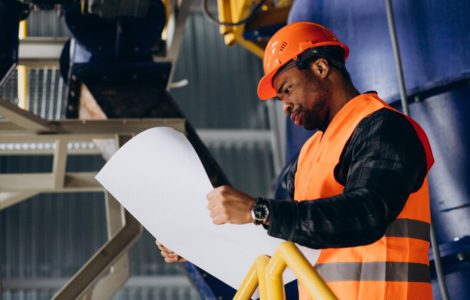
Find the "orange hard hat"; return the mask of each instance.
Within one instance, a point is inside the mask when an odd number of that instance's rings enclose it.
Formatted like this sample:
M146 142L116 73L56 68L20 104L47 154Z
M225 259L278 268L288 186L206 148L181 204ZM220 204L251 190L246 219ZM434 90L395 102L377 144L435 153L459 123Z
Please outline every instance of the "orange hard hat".
M287 25L275 33L269 41L266 47L264 54L263 65L265 74L258 84L258 95L260 99L265 100L275 97L277 93L272 84L273 78L281 67L296 58L302 53L308 49L324 46L340 46L344 51L344 60L350 55L348 46L339 41L335 35L328 29L321 25L309 22L299 22Z

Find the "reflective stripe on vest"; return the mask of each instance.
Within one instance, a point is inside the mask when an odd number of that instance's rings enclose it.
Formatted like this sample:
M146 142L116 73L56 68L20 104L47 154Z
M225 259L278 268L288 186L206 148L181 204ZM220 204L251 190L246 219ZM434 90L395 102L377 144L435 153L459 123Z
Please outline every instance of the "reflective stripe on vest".
M341 299L409 299L415 290L423 297L419 299L427 299L432 297L432 288L430 283L428 250L429 246L430 215L428 183L426 178L421 188L409 196L404 207L396 219L387 228L384 236L374 243L362 246L322 249L316 267L334 293ZM318 132L305 143L299 156L296 174L294 200L301 201L331 197L342 193L344 188L334 177L334 170L348 141L359 123L369 115L383 108L395 110L375 95L365 94L351 99L334 117L325 132ZM428 168L433 164L432 156L426 136L418 124L410 120L422 143L426 153ZM310 299L303 288L299 284L299 299Z
M315 267L325 281L331 282L342 281L393 281L420 282L429 283L430 279L429 266L424 264L400 262L370 262L366 263L338 263L320 264Z
M390 224L387 228L386 232L384 236L387 237L405 237L423 240L428 242L430 238L430 224L426 222L417 220L407 219L397 219Z

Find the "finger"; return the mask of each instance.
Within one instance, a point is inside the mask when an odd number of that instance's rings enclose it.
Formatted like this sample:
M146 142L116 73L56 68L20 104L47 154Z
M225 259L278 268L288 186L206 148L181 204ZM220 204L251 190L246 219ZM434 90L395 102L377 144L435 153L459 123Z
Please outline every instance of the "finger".
M213 223L217 225L221 225L227 223L227 217L223 214L219 214L213 218L212 221Z
M222 211L222 207L221 209L220 205L216 205L212 206L209 210L209 212L212 216L213 215L220 213Z
M215 196L217 193L217 188L212 190L206 195L206 197L209 201L213 201L212 200Z
M170 263L174 263L178 261L174 258L165 258L165 260L164 258L165 262Z
M226 215L224 207L220 205L218 205L209 211L210 217L213 219L219 217L217 216L221 217L225 215Z
M157 246L160 250L169 251L170 251L169 249L165 247L162 243L157 240L156 242Z
M160 252L160 253L162 257L167 258L169 258L169 256L167 252L163 251Z
M218 214L218 213L214 211L210 211L210 213L209 214L211 219L214 219Z
M215 208L217 206L218 202L214 200L209 200L207 206L208 209L211 210Z
M171 250L162 245L161 246L160 250L167 252L170 252Z

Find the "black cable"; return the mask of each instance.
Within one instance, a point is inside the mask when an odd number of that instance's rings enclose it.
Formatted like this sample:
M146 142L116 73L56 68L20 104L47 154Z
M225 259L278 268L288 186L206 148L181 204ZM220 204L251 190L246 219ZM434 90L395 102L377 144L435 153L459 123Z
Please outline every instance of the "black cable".
M201 3L201 7L204 14L208 20L217 25L230 26L237 26L241 25L246 24L252 20L258 13L262 6L263 5L268 1L266 0L261 0L253 9L246 18L234 23L230 22L222 22L211 14L208 7L208 0L202 0Z

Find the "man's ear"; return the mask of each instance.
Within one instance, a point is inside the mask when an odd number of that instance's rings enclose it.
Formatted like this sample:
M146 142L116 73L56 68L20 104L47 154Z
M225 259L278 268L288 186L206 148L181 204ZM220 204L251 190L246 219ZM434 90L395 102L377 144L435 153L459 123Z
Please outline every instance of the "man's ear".
M324 58L319 58L312 63L311 63L310 67L312 72L314 73L316 77L320 79L324 79L328 76L330 69L330 67L328 61Z

